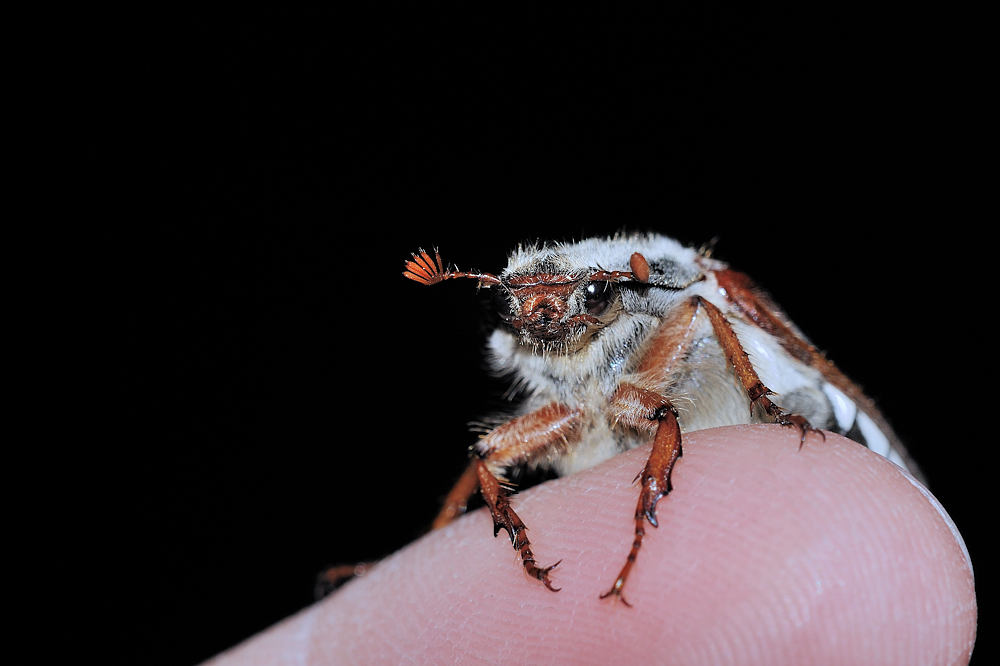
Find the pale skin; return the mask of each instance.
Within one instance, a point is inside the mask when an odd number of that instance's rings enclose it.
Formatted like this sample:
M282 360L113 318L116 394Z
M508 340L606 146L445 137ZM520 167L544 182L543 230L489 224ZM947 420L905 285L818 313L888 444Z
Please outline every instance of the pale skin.
M503 530L495 540L489 512L476 511L408 546L328 598L212 660L211 664L471 663L874 664L967 664L975 638L977 612L972 569L959 536L938 504L887 461L839 435L810 433L801 451L796 428L764 425L720 428L684 434L684 453L673 473L674 491L657 506L658 529L649 528L625 594L633 608L599 597L613 583L632 543L637 486L631 483L649 455L648 447L627 453L591 470L541 485L516 496L512 503L527 525L539 564L563 563L552 573L556 594L526 576Z

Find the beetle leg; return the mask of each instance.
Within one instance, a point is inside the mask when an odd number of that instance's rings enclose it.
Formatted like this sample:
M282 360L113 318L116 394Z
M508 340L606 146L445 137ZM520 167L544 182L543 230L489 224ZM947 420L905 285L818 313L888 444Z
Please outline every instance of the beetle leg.
M645 467L636 478L642 486L634 514L635 526L633 543L626 562L613 587L601 597L612 596L629 605L621 594L627 578L635 562L645 534L645 520L654 526L658 525L655 510L658 501L672 490L671 474L676 461L681 455L681 436L676 411L668 399L657 391L629 382L621 382L611 400L611 412L613 423L653 434L653 448ZM693 298L678 305L671 317L660 324L636 370L636 378L669 377L675 365L684 356L698 329L699 301Z
M334 565L327 567L318 574L314 588L314 598L318 601L328 596L351 579L364 576L370 569L376 565L377 561L370 562L360 562L356 564Z
M639 429L655 428L653 447L645 467L637 477L641 484L641 490L634 514L635 524L634 539L627 559L612 588L600 597L613 596L629 606L622 593L627 578L636 560L645 535L645 520L657 528L656 507L658 501L672 490L671 474L677 459L682 455L681 436L676 410L663 395L630 384L621 384L612 401L620 423ZM645 422L635 416L640 412L645 412Z
M800 448L804 443L807 433L811 431L818 432L825 438L821 431L812 427L806 419L799 415L787 413L767 397L774 393L764 385L749 359L732 327L717 306L702 298L698 298L709 316L716 336L729 362L733 367L752 404L757 403L773 421L781 425L797 427L800 431Z
M527 528L512 507L509 499L512 491L503 485L500 470L536 462L557 447L568 445L581 419L581 412L557 403L552 403L535 411L511 420L493 430L477 444L476 451L480 457L473 462L480 491L492 514L495 535L502 529L506 530L515 549L520 554L526 574L542 582L549 590L558 591L552 584L548 574L558 563L548 567L540 567L536 564L526 532Z
M494 537L501 528L507 531L513 546L520 556L527 575L540 581L550 590L557 591L561 588L554 588L548 575L561 561L547 567L539 567L535 561L530 542L526 534L527 528L510 505L509 491L502 486L498 478L492 474L482 460L476 460L476 464L481 492L491 512L494 523Z
M478 467L477 460L473 460L466 469L446 497L442 507L432 524L431 529L439 529L446 526L466 511L468 501L479 489Z

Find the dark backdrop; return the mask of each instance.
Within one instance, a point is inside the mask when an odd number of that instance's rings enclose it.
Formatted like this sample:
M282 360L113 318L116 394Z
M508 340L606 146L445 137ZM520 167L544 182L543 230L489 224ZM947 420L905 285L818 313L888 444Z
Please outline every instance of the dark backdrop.
M995 156L966 134L929 142L912 123L901 131L886 115L862 141L844 134L776 146L746 127L723 127L704 141L661 124L652 134L597 115L570 131L551 113L540 118L492 88L475 100L452 89L337 87L339 82L247 73L235 65L192 83L176 77L144 92L120 99L114 72L87 77L102 101L85 114L126 140L111 149L90 137L69 161L50 164L59 187L37 193L38 208L63 226L37 225L33 269L15 285L29 296L44 282L24 319L31 376L24 385L33 435L24 448L30 486L12 505L26 530L33 594L48 613L67 603L84 619L89 650L114 652L116 643L145 663L193 664L309 605L315 573L327 564L379 559L420 535L467 459L468 422L490 412L504 386L487 377L480 357L485 335L473 283L449 283L425 289L401 277L402 263L416 247L439 246L446 261L497 273L516 242L652 229L696 245L717 237L716 256L757 278L815 342L878 401L925 471L935 492L963 532L976 565L982 627L977 658L989 652L995 553L986 512L994 507L985 461L991 455L994 369ZM96 169L92 155L114 158Z

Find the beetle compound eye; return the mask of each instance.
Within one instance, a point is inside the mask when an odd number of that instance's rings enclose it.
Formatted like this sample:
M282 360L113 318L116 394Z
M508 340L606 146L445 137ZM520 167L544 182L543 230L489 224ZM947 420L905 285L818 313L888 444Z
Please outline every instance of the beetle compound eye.
M587 286L584 306L588 314L595 316L600 316L607 312L611 302L612 292L607 282L593 282Z
M509 299L506 293L503 289L493 289L490 297L494 309L498 316L505 322L511 322L515 317L514 313L511 308Z

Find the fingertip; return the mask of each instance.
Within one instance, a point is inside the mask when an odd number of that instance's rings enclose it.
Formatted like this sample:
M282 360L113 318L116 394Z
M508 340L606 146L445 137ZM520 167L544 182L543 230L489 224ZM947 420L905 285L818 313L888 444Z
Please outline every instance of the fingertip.
M274 653L279 647L324 659L464 661L505 657L515 661L658 662L667 657L679 663L930 663L967 662L975 637L976 607L971 565L957 528L933 496L885 460L842 437L810 438L800 452L797 435L783 428L738 426L686 434L687 455L674 471L675 491L658 502L659 530L649 531L628 582L629 607L599 600L624 563L634 536L633 512L639 490L630 482L649 450L635 450L588 471L519 493L518 511L532 532L536 555L547 560L561 560L558 595L526 576L508 542L489 539L489 513L475 511L388 558L364 577L262 637L261 645Z

